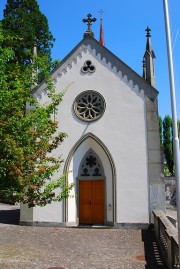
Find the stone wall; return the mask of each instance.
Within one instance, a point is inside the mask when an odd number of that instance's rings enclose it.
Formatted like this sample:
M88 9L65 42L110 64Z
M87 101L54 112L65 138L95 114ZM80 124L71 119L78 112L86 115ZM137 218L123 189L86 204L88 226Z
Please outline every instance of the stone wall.
M165 191L164 193L165 186L164 181L163 166L162 151L160 145L159 127L158 112L158 107L157 100L153 101L146 97L146 107L147 129L147 133L148 155L148 169L149 177L150 199L150 212L154 212L153 211L158 209L159 210L165 211ZM152 214L151 217L153 217Z
M176 204L176 184L175 179L176 178L168 176L170 177L164 177L165 183L165 187L166 203L166 207L167 209L171 208L175 208Z

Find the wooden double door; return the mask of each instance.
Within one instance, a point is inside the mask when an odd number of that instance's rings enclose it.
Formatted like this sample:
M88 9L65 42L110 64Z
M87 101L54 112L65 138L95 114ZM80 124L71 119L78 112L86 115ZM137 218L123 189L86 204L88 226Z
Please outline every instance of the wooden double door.
M80 180L79 183L79 223L82 224L104 224L104 180Z

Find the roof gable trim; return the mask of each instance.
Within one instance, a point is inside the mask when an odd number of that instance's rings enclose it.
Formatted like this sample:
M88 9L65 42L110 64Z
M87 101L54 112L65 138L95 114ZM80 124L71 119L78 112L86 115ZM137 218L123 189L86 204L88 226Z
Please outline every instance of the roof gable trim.
M111 72L117 75L128 84L130 82L133 86L133 88L140 89L137 91L141 92L143 90L145 94L149 99L154 100L158 97L158 91L154 88L145 80L134 71L122 61L105 47L100 45L98 41L90 36L85 38L66 56L61 63L60 66L55 69L52 73L52 78L55 83L70 70L77 62L77 61L83 57L83 54L89 53L98 59L102 64L107 66Z

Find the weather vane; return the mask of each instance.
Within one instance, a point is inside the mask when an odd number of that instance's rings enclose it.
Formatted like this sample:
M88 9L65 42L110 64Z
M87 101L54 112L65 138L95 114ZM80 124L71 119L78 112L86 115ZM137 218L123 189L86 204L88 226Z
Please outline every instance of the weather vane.
M103 16L104 11L105 10L101 9L97 12L100 14L100 18L102 19L102 14Z

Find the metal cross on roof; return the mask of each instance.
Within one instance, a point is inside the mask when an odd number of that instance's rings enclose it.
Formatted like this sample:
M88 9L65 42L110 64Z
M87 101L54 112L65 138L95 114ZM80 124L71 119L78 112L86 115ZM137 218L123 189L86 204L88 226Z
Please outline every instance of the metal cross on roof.
M147 32L146 38L147 37L151 37L151 33L150 35L151 30L148 26L145 31Z
M95 22L96 20L96 18L92 18L92 15L90 13L87 15L87 19L85 19L81 20L85 23L87 23L88 29L87 30L88 32L92 32L91 28L92 22Z

